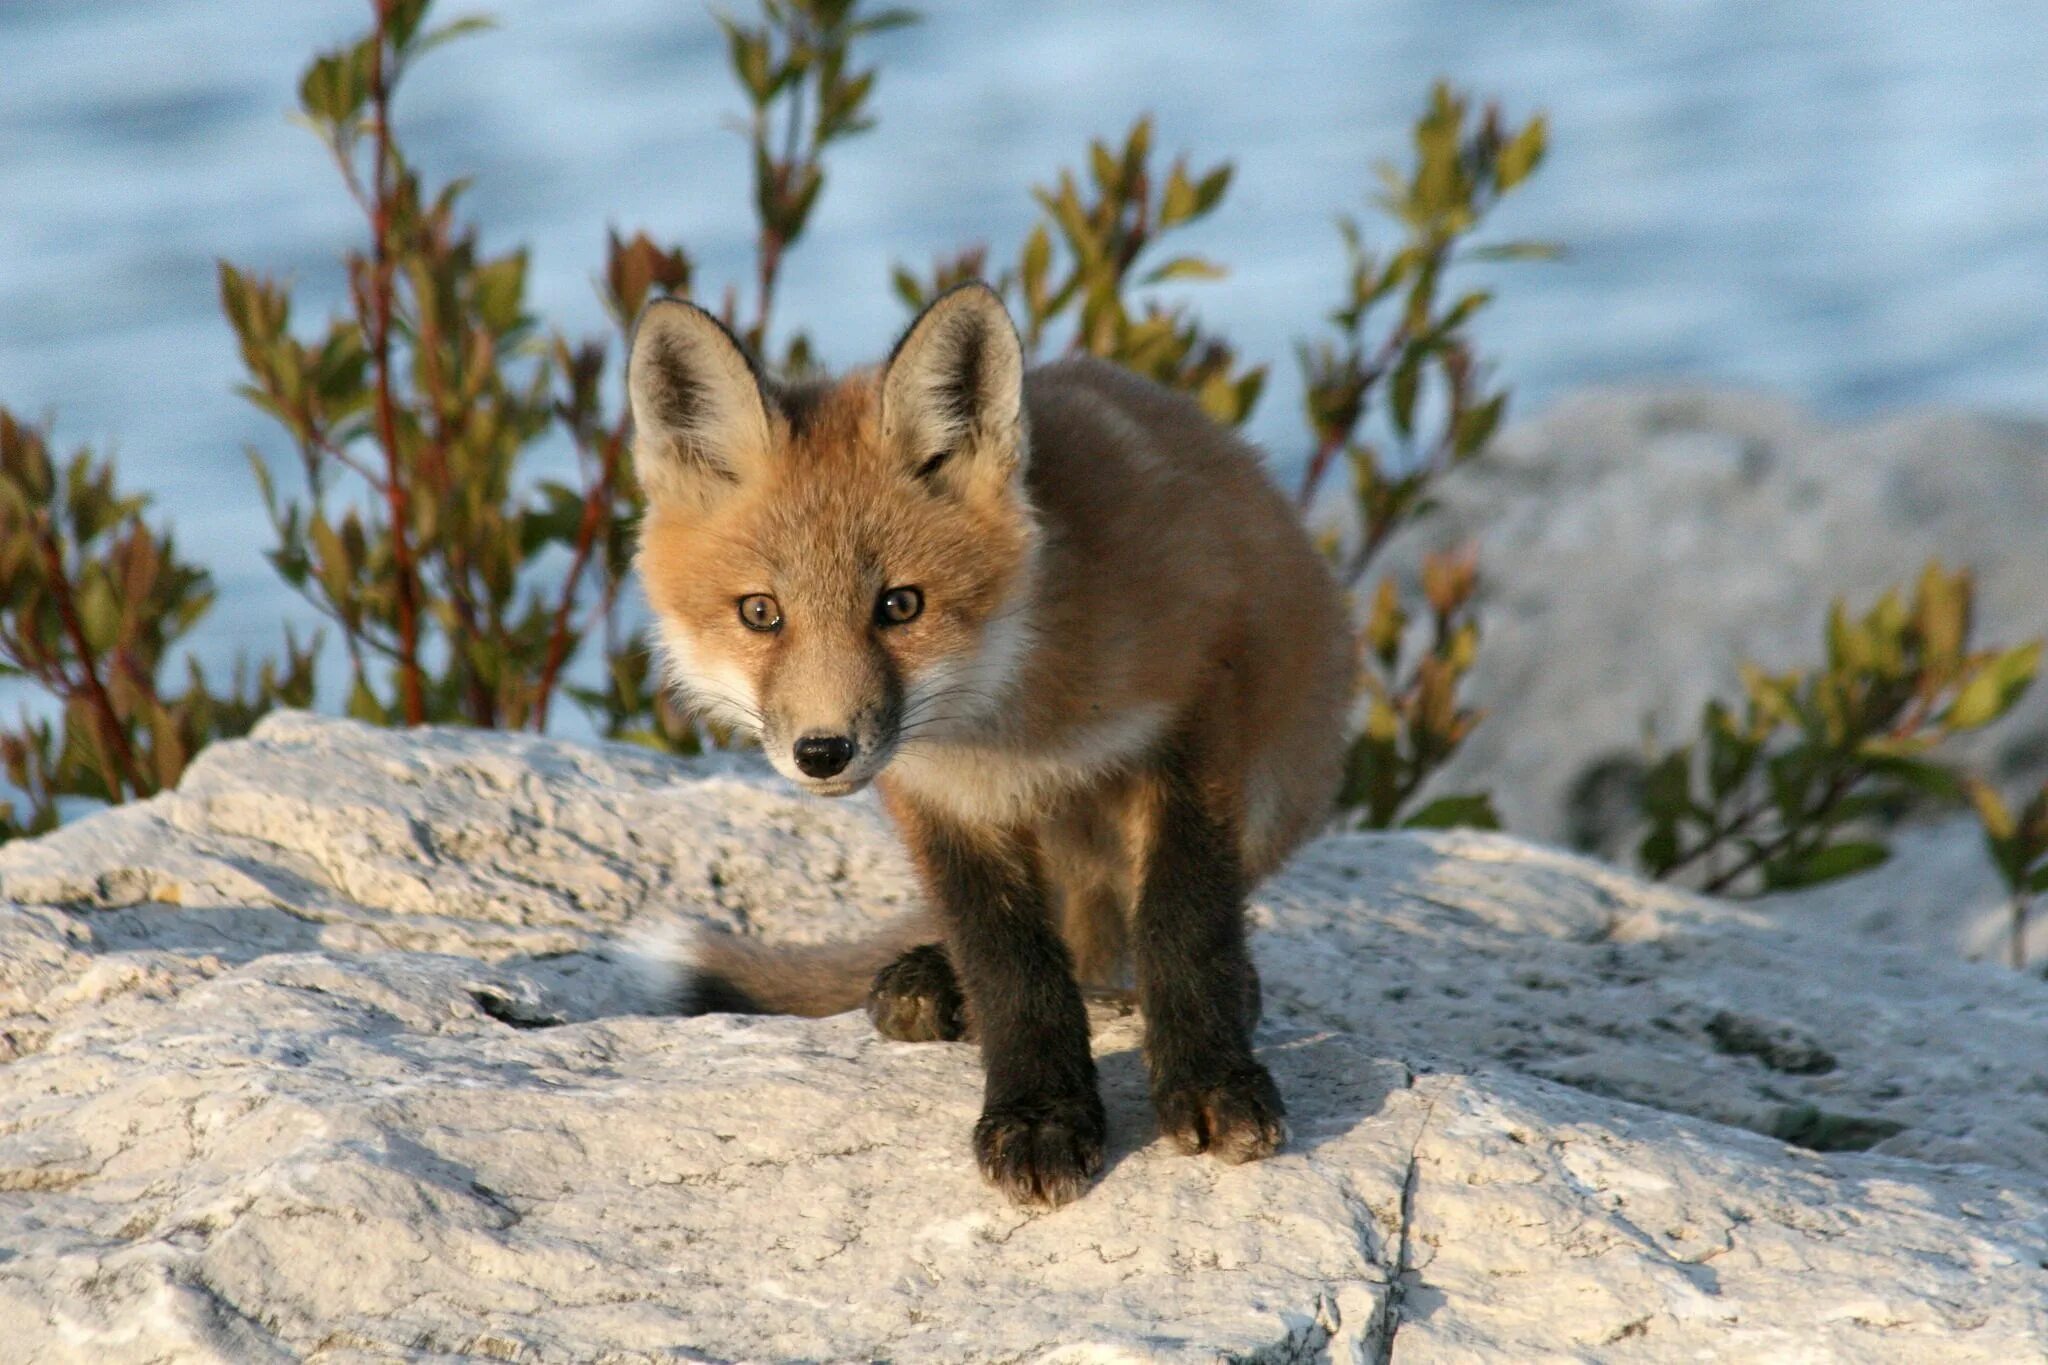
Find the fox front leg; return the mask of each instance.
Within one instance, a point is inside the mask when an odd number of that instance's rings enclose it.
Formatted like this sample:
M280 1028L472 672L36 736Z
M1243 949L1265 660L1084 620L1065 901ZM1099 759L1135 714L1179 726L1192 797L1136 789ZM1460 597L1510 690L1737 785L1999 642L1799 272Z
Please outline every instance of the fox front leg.
M1151 780L1152 835L1136 909L1132 947L1154 1107L1163 1133L1187 1153L1206 1152L1234 1164L1269 1156L1285 1142L1284 1106L1268 1071L1251 1053L1251 1033L1257 1017L1258 980L1245 938L1245 888L1236 829L1211 811L1187 756L1170 754Z
M1079 1196L1102 1167L1107 1124L1090 1047L1086 1012L1067 949L1050 922L1046 882L1031 844L1013 834L965 828L921 813L904 822L932 898L947 922L947 947L980 1039L986 1075L983 1112L973 1134L976 1157L983 1175L1016 1203L1057 1206Z

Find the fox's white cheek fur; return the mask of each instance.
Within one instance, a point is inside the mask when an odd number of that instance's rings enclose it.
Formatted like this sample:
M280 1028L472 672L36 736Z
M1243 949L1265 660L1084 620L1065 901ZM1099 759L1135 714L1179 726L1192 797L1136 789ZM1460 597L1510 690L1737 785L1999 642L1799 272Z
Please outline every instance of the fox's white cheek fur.
M741 671L698 651L687 631L663 620L657 633L667 685L680 695L684 703L710 719L751 733L759 728L758 699L750 682Z
M1021 593L1014 596L986 624L980 648L970 655L940 660L908 681L903 710L906 735L937 739L955 737L1003 714L1035 638L1026 601Z

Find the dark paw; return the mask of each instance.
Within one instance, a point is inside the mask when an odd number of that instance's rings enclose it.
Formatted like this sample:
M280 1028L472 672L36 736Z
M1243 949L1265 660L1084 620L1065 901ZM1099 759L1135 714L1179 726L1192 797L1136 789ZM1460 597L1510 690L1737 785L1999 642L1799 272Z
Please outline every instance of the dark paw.
M1100 1099L1091 1093L1083 1097L1008 1105L985 1112L976 1126L974 1140L977 1159L984 1177L1017 1204L1057 1207L1079 1197L1103 1165L1106 1122Z
M934 943L911 949L877 973L866 1001L866 1011L879 1034L896 1041L955 1041L967 1035L965 1001L944 948Z
M1232 1165L1273 1155L1286 1141L1285 1109L1275 1085L1263 1065L1250 1062L1218 1079L1163 1087L1155 1091L1154 1102L1161 1130L1186 1154L1207 1152Z

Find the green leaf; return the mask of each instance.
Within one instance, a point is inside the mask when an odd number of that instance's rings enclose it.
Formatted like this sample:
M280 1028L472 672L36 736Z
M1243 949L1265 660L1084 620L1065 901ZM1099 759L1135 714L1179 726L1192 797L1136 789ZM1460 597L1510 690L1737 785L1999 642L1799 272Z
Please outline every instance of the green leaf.
M2037 641L2009 650L1995 658L1965 685L1950 708L1940 717L1940 723L1952 731L1978 728L2004 715L2023 695L2036 673L2042 650L2042 642Z
M1939 763L1906 757L1871 757L1865 761L1873 775L1889 779L1922 795L1945 801L1954 801L1963 797L1963 787L1956 774Z
M1539 113L1501 150L1496 165L1496 178L1501 191L1508 191L1528 177L1540 163L1547 148L1547 118Z
M1414 412L1420 385L1420 366L1417 353L1411 349L1404 352L1393 373L1390 388L1390 415L1396 431L1405 439L1414 431Z
M894 290L910 310L921 310L927 302L922 284L908 268L899 264L892 267L891 278Z
M1019 275L1027 308L1034 317L1042 317L1046 311L1046 280L1051 258L1051 242L1043 224L1036 224L1028 235L1022 252Z
M87 646L97 655L102 655L112 650L120 634L120 608L110 581L104 572L98 572L85 579L76 592L78 615Z
M727 36L729 49L729 64L756 108L765 106L773 96L775 79L770 69L767 34L742 27L728 17L719 14L717 21Z
M346 714L352 718L372 724L385 725L391 722L392 716L380 702L365 680L359 676L354 683L346 707Z
M1185 256L1169 261L1145 275L1141 281L1146 286L1177 279L1217 280L1228 274L1224 267L1199 257Z
M1198 217L1211 211L1227 191L1234 172L1234 166L1230 163L1223 163L1201 179L1196 186L1196 210L1194 216Z
M1459 299L1436 323L1432 330L1440 338L1454 331L1490 302L1494 296L1490 290L1471 291Z
M1480 261L1507 261L1530 260L1554 261L1564 259L1567 253L1560 244L1538 241L1513 241L1474 247L1463 253L1464 258Z
M1776 863L1766 869L1767 884L1777 889L1804 887L1842 878L1871 869L1885 862L1891 856L1887 845L1873 841L1845 841L1824 847L1794 861Z
M444 44L465 36L491 30L496 27L496 21L491 15L476 14L457 18L424 34L411 46L410 53L416 58Z
M1988 837L1997 840L2008 840L2015 834L2016 824L2009 808L1999 793L1987 783L1973 779L1966 783L1964 789Z
M1638 861L1651 877L1661 877L1672 867L1679 855L1679 842L1675 826L1663 825L1652 829L1640 842L1637 852Z
M1184 166L1175 163L1170 172L1167 185L1160 202L1159 223L1161 228L1171 227L1192 218L1198 209L1195 186L1187 177Z
M409 44L433 0L388 0L388 6L383 6L394 44L403 51Z
M478 266L472 276L478 315L486 328L495 335L502 336L520 325L527 262L525 252L521 250Z
M914 25L921 22L921 16L916 10L905 8L892 8L864 17L853 25L850 31L855 34L868 34L884 32Z
M1459 413L1454 422L1453 448L1457 458L1463 459L1478 453L1485 445L1499 425L1505 409L1508 395L1504 392Z
M1642 805L1646 814L1658 822L1675 822L1693 811L1690 793L1691 752L1686 747L1670 751L1650 767L1644 778Z
M1096 183L1106 194L1117 195L1121 193L1121 164L1102 142L1090 143L1091 173Z
M1410 829L1428 829L1461 827L1497 831L1503 826L1488 793L1473 793L1442 797L1430 802L1404 819L1400 826Z
M368 57L374 37L351 49L342 49L319 55L302 74L299 90L300 103L306 114L316 122L338 127L351 121L362 109L369 96Z

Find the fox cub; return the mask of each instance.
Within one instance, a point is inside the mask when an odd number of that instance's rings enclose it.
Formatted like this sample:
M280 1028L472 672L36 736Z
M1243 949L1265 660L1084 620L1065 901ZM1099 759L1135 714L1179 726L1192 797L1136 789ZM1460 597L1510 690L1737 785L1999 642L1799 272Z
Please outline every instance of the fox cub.
M689 1009L821 1015L864 1005L881 1033L903 1041L979 1037L987 1085L972 1143L983 1175L1017 1202L1057 1205L1078 1196L1102 1165L1105 1134L1081 986L1135 981L1157 1121L1182 1150L1236 1163L1271 1155L1285 1140L1283 1101L1250 1044L1260 998L1244 929L1247 892L1324 820L1336 789L1353 656L1344 605L1316 550L1248 447L1179 395L1103 362L1072 359L1027 371L1012 320L989 288L968 284L934 301L880 367L831 382L776 383L708 312L678 300L653 302L639 321L628 368L637 471L649 499L637 559L673 684L709 716L757 734L771 764L802 791L838 797L875 783L921 877L931 913L879 941L840 951L777 952L721 935L698 944Z

